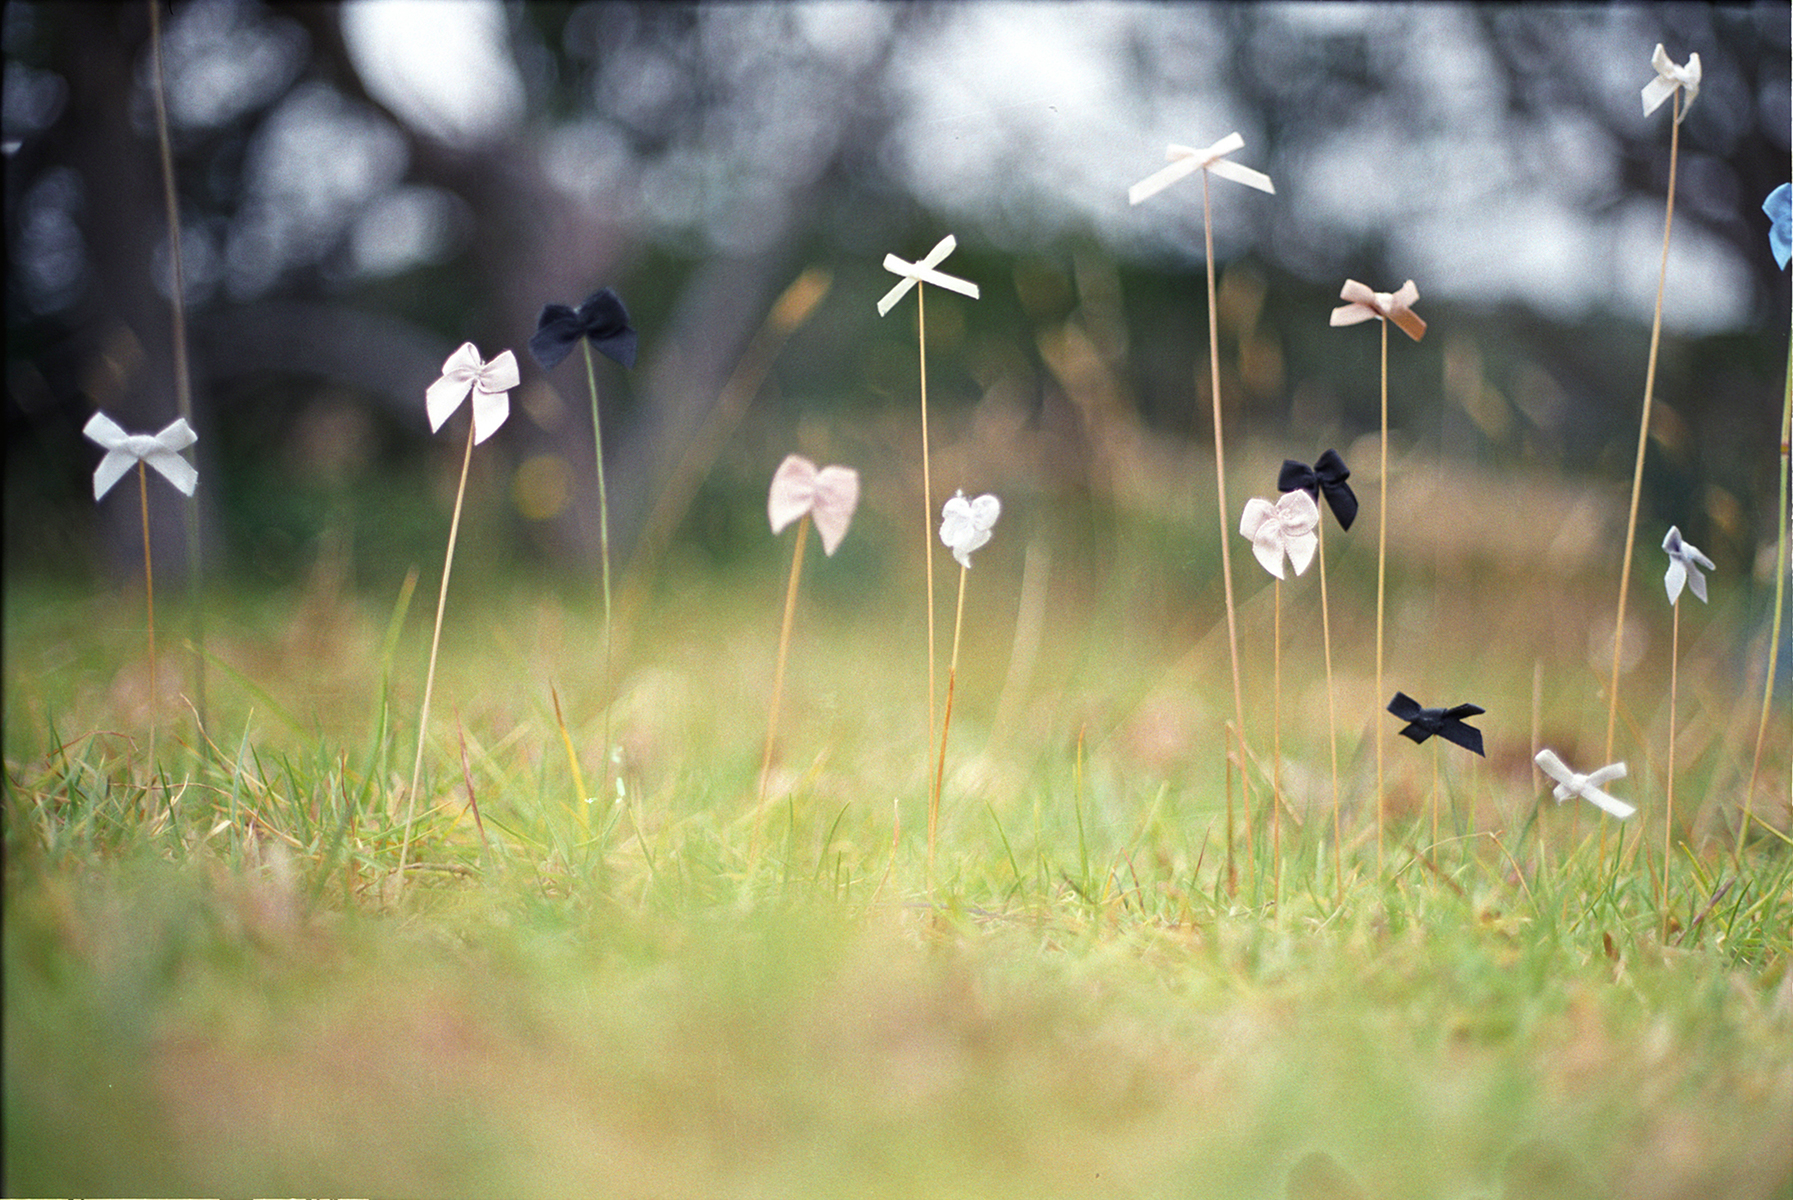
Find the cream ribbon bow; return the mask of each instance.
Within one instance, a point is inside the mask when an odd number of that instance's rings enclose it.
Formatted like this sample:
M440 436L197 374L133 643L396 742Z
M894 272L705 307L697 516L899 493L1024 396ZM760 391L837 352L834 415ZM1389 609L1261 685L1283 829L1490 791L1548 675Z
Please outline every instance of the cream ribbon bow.
M94 493L97 502L140 460L154 468L186 496L193 496L198 478L197 470L178 453L195 444L198 438L184 418L178 418L155 434L130 435L103 413L95 412L84 427L83 434L107 451L94 473Z
M772 532L776 534L806 514L812 516L826 553L831 556L847 531L859 498L859 475L855 469L833 465L819 469L811 460L792 453L784 459L773 476L768 499L768 514Z
M1618 819L1627 819L1636 813L1635 806L1615 798L1601 789L1610 780L1626 777L1627 765L1622 762L1611 764L1586 775L1575 773L1550 749L1541 749L1533 759L1543 771L1557 781L1552 793L1558 804L1574 796L1579 796Z
M1275 191L1273 182L1268 175L1226 160L1226 156L1246 145L1241 135L1235 131L1207 148L1199 150L1177 144L1168 145L1166 155L1171 163L1130 188L1128 194L1129 204L1136 205L1199 169L1205 169L1218 176L1271 194Z
M1000 500L991 493L968 500L959 489L944 505L940 538L963 568L970 569L970 554L987 543L1001 510Z
M1384 318L1391 321L1416 342L1425 336L1427 323L1410 309L1420 296L1415 283L1410 279L1395 293L1380 293L1357 281L1348 279L1341 290L1341 298L1348 301L1346 305L1332 310L1328 324L1336 327L1355 324L1375 318Z
M442 376L426 390L426 407L433 433L456 411L471 391L473 395L474 443L482 443L504 423L510 411L508 392L519 385L520 377L514 354L508 348L488 363L483 362L475 345L469 341L456 350L444 363Z
M1659 43L1655 48L1651 62L1658 75L1642 88L1641 95L1644 116L1650 115L1681 86L1685 91L1685 98L1680 107L1677 123L1683 119L1698 93L1702 74L1701 60L1697 52L1691 54L1685 66L1677 66L1667 55L1663 45Z
M1670 604L1676 603L1684 586L1690 584L1693 592L1702 602L1707 602L1706 580L1700 568L1715 569L1715 564L1696 547L1682 538L1677 526L1671 526L1662 544L1662 548L1670 556L1670 563L1664 578Z
M885 315L917 282L925 282L954 291L973 299L981 298L978 286L965 280L934 270L956 247L956 238L950 234L943 238L920 262L910 263L888 252L883 261L886 270L903 277L878 301L877 308L880 316Z
M1295 567L1297 575L1304 573L1314 556L1318 541L1317 528L1321 516L1316 503L1303 489L1284 494L1275 504L1259 497L1246 501L1239 532L1253 541L1253 553L1264 568L1280 580L1284 578L1283 559L1285 553Z

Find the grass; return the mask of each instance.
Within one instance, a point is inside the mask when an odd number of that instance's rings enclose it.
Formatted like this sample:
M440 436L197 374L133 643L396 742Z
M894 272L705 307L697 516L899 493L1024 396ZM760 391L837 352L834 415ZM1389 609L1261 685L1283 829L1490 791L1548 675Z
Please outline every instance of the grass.
M899 538L850 540L807 596L791 677L762 854L749 854L782 558L723 577L672 568L618 647L614 792L581 813L549 688L572 714L601 712L602 612L545 587L468 597L445 638L409 887L390 903L424 640L416 621L382 654L395 597L220 598L206 616L215 660L209 740L169 709L153 773L144 762L140 605L10 580L6 598L5 1187L10 1194L828 1195L1284 1197L1296 1162L1322 1150L1378 1197L1793 1197L1793 845L1762 831L1733 866L1726 827L1752 754L1758 680L1738 668L1745 606L1715 578L1712 608L1682 647L1678 809L1696 814L1669 867L1668 939L1659 889L1663 763L1643 749L1666 728L1666 612L1625 689L1637 822L1599 834L1592 811L1539 803L1529 764L1533 665L1545 661L1544 738L1579 765L1597 754L1604 652L1576 626L1607 591L1600 573L1528 583L1486 545L1447 561L1391 541L1389 682L1429 696L1473 679L1491 757L1443 759L1444 834L1430 840L1431 753L1391 753L1388 873L1376 877L1371 743L1374 552L1346 536L1330 547L1344 794L1344 886L1335 876L1319 639L1285 636L1283 904L1271 907L1268 855L1227 885L1221 728L1233 709L1207 519L1089 513L1057 523L1052 504L1011 488L1007 532L980 553L932 887L926 875L926 768L910 700L923 597L891 602L879 580L916 574L876 556ZM1269 723L1269 585L1238 597L1249 721ZM597 716L567 728L589 779L604 739ZM1283 597L1284 621L1318 623L1318 592L1298 583ZM1038 643L1015 632L1028 588L1045 589ZM1768 768L1786 779L1793 738L1771 733ZM903 499L864 524L902 529Z

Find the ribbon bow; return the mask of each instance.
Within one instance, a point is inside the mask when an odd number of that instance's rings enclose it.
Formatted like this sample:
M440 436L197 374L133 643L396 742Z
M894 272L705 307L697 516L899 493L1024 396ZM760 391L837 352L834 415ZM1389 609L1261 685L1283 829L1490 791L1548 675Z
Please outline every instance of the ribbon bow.
M768 515L773 534L779 533L792 522L807 514L812 516L826 553L831 556L847 531L859 498L859 475L855 469L833 465L819 469L812 461L792 453L784 459L773 476L768 499Z
M1769 239L1772 253L1781 269L1788 268L1790 254L1790 243L1793 239L1793 186L1783 182L1771 192L1764 202L1763 211L1770 219Z
M83 428L84 435L107 451L94 473L94 494L97 502L126 474L134 463L141 461L154 468L186 496L193 496L198 478L197 470L178 453L195 444L198 438L184 418L178 418L155 434L130 435L103 413L96 411Z
M1677 527L1672 525L1662 544L1662 548L1669 555L1670 563L1664 578L1670 604L1676 604L1684 585L1691 584L1692 592L1703 602L1707 602L1706 580L1700 569L1715 569L1715 564L1693 545L1684 541Z
M1558 804L1574 796L1579 796L1622 821L1636 813L1635 806L1615 798L1601 790L1602 784L1627 775L1626 763L1620 762L1611 764L1586 775L1575 773L1551 750L1543 749L1538 752L1534 760L1543 771L1557 781L1553 794Z
M1685 99L1680 108L1677 123L1683 119L1698 93L1702 74L1701 60L1697 52L1691 54L1685 66L1677 66L1667 55L1663 45L1659 43L1655 47L1651 63L1658 76L1644 86L1641 93L1644 116L1650 115L1679 87L1685 89Z
M903 277L877 303L878 315L883 316L917 283L926 282L954 291L973 299L981 298L978 285L936 270L937 266L956 249L956 238L950 234L943 238L920 262L910 263L888 252L883 261L884 269Z
M637 333L630 325L626 308L613 290L606 287L587 298L577 310L558 304L545 305L538 318L538 327L528 344L531 355L544 371L550 370L565 358L581 337L587 338L599 351L626 368L633 368L637 352Z
M509 391L519 385L520 375L514 355L508 348L489 362L483 362L475 345L469 341L455 351L444 363L442 376L426 390L426 409L434 433L472 392L473 398L474 443L482 443L504 423L510 413Z
M1427 326L1424 320L1410 310L1419 297L1417 286L1409 279L1398 292L1380 293L1357 281L1348 279L1341 290L1341 298L1347 301L1346 305L1332 310L1329 322L1334 327L1356 324L1376 317L1391 320L1416 343L1424 336Z
M1239 532L1253 541L1253 553L1264 568L1280 580L1284 578L1282 560L1286 552L1298 575L1303 574L1311 562L1317 546L1317 530L1320 514L1314 500L1303 490L1293 490L1282 496L1275 504L1260 498L1248 499L1243 512Z
M1358 511L1358 501L1348 482L1350 472L1336 450L1330 449L1322 454L1313 467L1293 460L1285 460L1279 476L1278 489L1282 492L1291 492L1300 489L1316 500L1323 491L1329 505L1342 527L1348 531Z
M1473 704L1463 704L1447 709L1421 707L1418 702L1398 691L1386 708L1388 712L1409 723L1399 733L1420 745L1433 736L1438 736L1485 757L1482 732L1464 722L1463 718L1484 713L1484 709Z
M944 504L940 538L963 568L970 569L970 554L987 543L1001 510L1000 500L992 494L986 494L969 501L960 490Z
M1266 174L1226 160L1226 156L1246 145L1241 135L1235 131L1205 149L1199 150L1177 144L1168 145L1166 155L1171 163L1130 188L1128 194L1129 204L1136 205L1196 171L1204 169L1216 175L1274 195L1273 181Z

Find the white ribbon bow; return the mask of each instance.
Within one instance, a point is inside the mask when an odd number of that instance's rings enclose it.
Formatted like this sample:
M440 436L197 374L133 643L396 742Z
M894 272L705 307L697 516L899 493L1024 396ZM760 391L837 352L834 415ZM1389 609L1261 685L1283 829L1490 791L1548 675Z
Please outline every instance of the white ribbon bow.
M773 476L768 499L768 515L773 534L779 533L792 522L807 514L812 516L826 553L831 556L847 531L859 498L859 475L855 469L832 465L819 470L811 460L792 453L784 459Z
M992 494L985 494L969 501L960 490L944 504L940 538L963 568L970 569L970 554L987 543L1001 510L1000 500Z
M944 238L919 262L911 263L887 253L882 263L885 269L903 277L878 301L877 308L880 316L885 315L916 283L925 282L954 291L973 299L981 298L978 285L933 269L956 249L956 238L949 234Z
M194 494L199 473L178 453L196 443L197 437L184 418L178 418L154 435L130 435L103 413L95 412L83 429L84 434L107 451L94 473L94 493L97 502L140 460L154 468L186 496Z
M473 396L474 443L482 443L504 423L510 411L508 392L520 384L519 370L513 353L507 349L489 363L483 362L473 343L467 342L455 351L444 363L442 377L428 387L426 394L426 407L433 433L457 410L471 389Z
M1241 135L1235 131L1207 148L1199 150L1177 144L1168 145L1166 155L1171 163L1130 188L1128 194L1129 204L1136 205L1199 169L1205 169L1218 176L1273 194L1275 190L1272 180L1264 173L1227 161L1226 156L1246 145Z
M1671 526L1661 546L1671 559L1664 578L1670 604L1676 603L1684 585L1691 584L1692 592L1703 602L1707 602L1706 580L1700 569L1715 569L1715 564L1693 545L1683 540L1677 526Z
M1615 798L1601 789L1606 782L1627 776L1627 768L1624 762L1611 764L1586 775L1575 773L1551 750L1543 749L1538 752L1534 760L1543 771L1558 782L1552 792L1558 805L1573 796L1579 796L1618 819L1627 819L1637 812L1635 806Z
M1641 93L1644 116L1650 115L1680 87L1685 89L1685 98L1680 107L1677 122L1683 119L1698 93L1702 74L1701 60L1697 52L1691 54L1685 67L1677 66L1667 55L1663 45L1658 43L1652 57L1652 65L1658 76L1644 86Z
M1241 534L1253 540L1253 553L1264 568L1280 580L1284 578L1283 559L1286 552L1298 575L1303 574L1313 559L1318 541L1319 508L1304 489L1285 493L1275 504L1260 498L1251 498L1245 505L1240 527Z
M1336 327L1355 324L1377 318L1390 320L1414 341L1419 341L1427 330L1426 322L1410 309L1420 296L1415 283L1410 279L1395 293L1376 292L1358 281L1347 279L1340 294L1347 304L1331 311L1329 324Z

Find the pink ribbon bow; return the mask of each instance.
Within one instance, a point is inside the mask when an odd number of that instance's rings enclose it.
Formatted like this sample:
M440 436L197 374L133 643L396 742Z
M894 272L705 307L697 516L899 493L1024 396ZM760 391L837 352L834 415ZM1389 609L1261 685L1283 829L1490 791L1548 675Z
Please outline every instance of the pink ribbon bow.
M1195 149L1177 144L1168 145L1166 155L1171 163L1130 188L1128 194L1129 204L1136 205L1198 170L1207 170L1212 174L1274 195L1273 181L1264 173L1228 161L1226 156L1242 148L1245 144L1241 135L1236 131L1205 149Z
M903 277L878 301L877 308L880 316L884 315L912 288L919 282L925 282L954 291L973 299L981 298L977 284L934 270L956 247L956 238L950 234L944 238L919 262L911 263L888 253L882 263L885 269Z
M847 531L859 498L859 476L856 470L838 465L818 469L813 461L792 453L784 459L773 477L768 500L768 515L772 531L776 534L806 514L812 516L826 553L831 556Z
M1341 297L1349 303L1331 311L1329 324L1336 327L1355 324L1377 318L1390 320L1413 340L1418 341L1424 336L1427 326L1425 321L1412 311L1411 307L1419 298L1417 286L1409 279L1398 292L1380 293L1357 281L1348 279L1341 290Z
M197 437L185 419L178 418L155 434L130 435L103 413L95 412L84 427L83 434L107 451L94 473L94 493L97 502L140 460L154 468L186 496L194 495L198 472L178 453L196 443Z
M445 361L442 377L428 387L426 394L426 407L433 433L456 411L471 391L473 395L474 443L482 443L504 423L509 413L509 391L519 385L520 377L514 354L508 348L489 363L483 362L475 346L470 342L462 345Z
M1320 515L1316 502L1302 489L1283 494L1275 504L1260 498L1249 499L1242 514L1240 533L1253 541L1253 553L1264 568L1279 579L1284 579L1283 558L1286 552L1298 575L1305 572L1315 553L1318 541L1317 531Z
M1641 93L1644 116L1650 115L1679 87L1685 90L1685 98L1680 107L1677 123L1683 119L1698 93L1702 74L1701 60L1697 52L1691 54L1685 66L1677 66L1667 55L1663 45L1658 43L1653 51L1652 64L1658 76L1644 86Z

